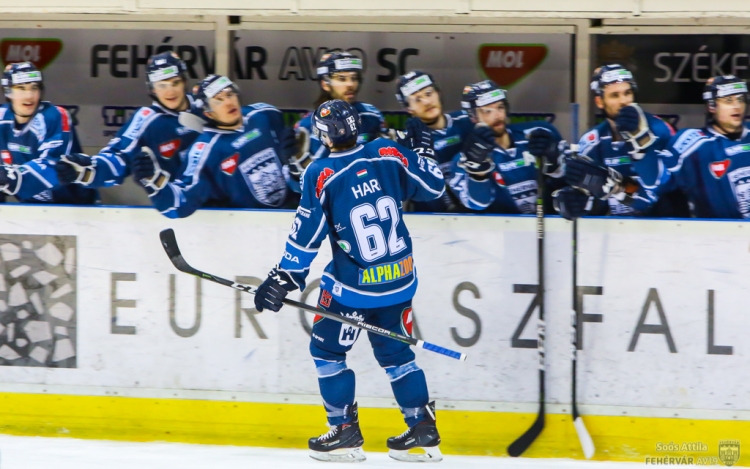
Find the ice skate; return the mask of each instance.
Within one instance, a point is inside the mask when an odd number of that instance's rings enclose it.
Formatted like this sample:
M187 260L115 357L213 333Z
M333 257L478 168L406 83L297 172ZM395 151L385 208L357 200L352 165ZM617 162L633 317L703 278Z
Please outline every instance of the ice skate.
M435 404L433 400L425 408L425 415L424 420L400 435L387 439L387 446L389 449L389 456L394 459L406 462L440 462L442 459L442 454L439 449L439 445L441 441L436 425L435 410Z
M357 404L355 402L347 412L352 418L350 422L338 425L329 425L329 431L318 437L309 439L310 456L314 459L327 462L360 462L365 460L366 456L362 448L364 441L359 425Z

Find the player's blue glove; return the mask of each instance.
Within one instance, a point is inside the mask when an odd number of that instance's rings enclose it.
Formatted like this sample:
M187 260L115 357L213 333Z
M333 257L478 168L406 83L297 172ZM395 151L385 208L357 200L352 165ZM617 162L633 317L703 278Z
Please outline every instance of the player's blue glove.
M298 288L288 273L276 267L269 272L268 276L258 288L255 294L254 303L257 310L261 313L264 309L268 309L274 312L278 312L283 305L283 301L290 292Z
M477 125L469 135L464 143L463 148L458 164L461 167L470 175L476 179L485 179L494 169L494 163L491 157L492 152L497 146L494 133L491 128L485 125Z
M155 161L155 157L152 151L147 147L142 147L142 151L136 154L133 159L131 164L133 177L137 183L144 187L150 196L156 193L166 186L170 178L170 174L160 169Z
M593 206L594 199L593 196L573 187L566 187L552 193L554 209L564 218L570 220L589 214Z
M616 196L624 192L624 178L619 172L611 168L605 167L597 164L585 157L565 157L565 180L569 185L582 189L597 198L603 200L611 196Z
M626 106L619 110L618 115L614 119L616 127L619 132L634 132L639 129L640 116L636 107L632 106Z
M560 150L558 146L558 141L552 133L548 129L538 128L531 131L528 135L528 143L527 147L529 152L534 156L542 159L544 167L544 173L549 174L557 171L560 165Z
M418 118L412 117L407 120L405 131L399 131L396 138L398 143L410 149L421 156L429 157L434 159L435 154L433 147L432 133L425 123Z
M648 120L644 112L638 105L633 103L621 109L615 119L615 125L622 138L627 141L633 146L633 150L629 152L635 160L643 157L644 151L658 139L649 127Z
M15 195L21 187L22 174L14 166L4 165L0 165L0 192L9 195Z
M88 185L93 181L96 171L96 167L93 158L85 154L77 153L61 156L60 161L56 163L55 168L59 182L62 184L67 184L76 183L84 185Z

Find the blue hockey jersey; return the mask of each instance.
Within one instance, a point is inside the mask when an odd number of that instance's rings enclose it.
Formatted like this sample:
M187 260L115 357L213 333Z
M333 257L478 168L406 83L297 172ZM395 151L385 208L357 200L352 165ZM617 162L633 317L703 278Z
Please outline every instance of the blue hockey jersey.
M661 153L670 176L670 185L678 187L687 195L694 215L701 218L720 218L731 219L750 218L750 132L746 127L738 140L732 140L710 128L699 129L684 129L672 138L666 151Z
M657 139L643 154L636 154L631 143L613 138L613 130L607 119L582 136L579 142L579 154L591 158L594 162L614 169L624 176L629 176L638 182L641 187L633 196L633 205L625 205L616 198L610 196L607 200L611 214L629 216L646 214L653 207L663 189L659 187L665 177L664 167L660 162L658 152L665 149L670 139L675 133L671 126L659 118L649 113L645 113L650 129Z
M60 186L54 166L62 155L70 153L73 143L73 125L70 114L63 108L42 100L33 118L24 125L17 125L10 103L0 106L0 154L4 164L17 166L21 176L20 186L14 196L21 202L39 203L92 204L97 200L97 192L91 189L73 186Z
M452 163L452 175L449 181L449 186L464 206L472 210L486 211L488 213L515 214L535 214L536 200L538 192L536 158L527 151L527 134L537 128L543 128L552 133L559 146L563 140L556 128L544 121L508 125L507 130L512 143L509 149L497 148L490 154L495 164L495 170L489 178L479 181L472 178L458 164L461 154L455 156Z
M355 102L351 105L358 111L362 123L357 140L358 143L366 143L374 140L386 132L386 128L384 119L380 111L375 106L365 103L359 102ZM295 127L301 127L306 129L310 135L310 146L309 150L313 159L325 158L330 152L328 148L320 142L320 140L312 133L312 112L305 114Z
M226 130L206 128L189 150L186 170L177 179L150 196L152 203L161 213L170 218L180 218L187 217L199 208L206 206L233 208L279 208L287 201L288 191L278 154L278 134L284 125L282 113L275 107L262 103L242 107L243 124L238 130Z
M88 187L107 187L121 184L130 173L131 160L145 146L152 150L160 167L170 174L170 180L174 180L185 169L186 155L187 151L200 134L179 124L178 113L163 107L157 101L148 107L141 107L119 131L115 137L96 155L92 156L97 169L93 180ZM193 98L188 95L189 111L204 119L201 108L195 105Z
M352 307L382 307L396 304L412 299L417 287L417 277L412 251L412 241L403 219L402 200L432 200L444 192L444 181L438 166L433 160L419 156L401 145L385 139L378 139L368 144L359 145L349 151L333 153L327 158L314 161L303 174L302 196L279 267L289 273L299 288L304 289L306 276L322 242L328 236L332 245L333 259L325 269L321 282L321 288L330 291L341 304Z

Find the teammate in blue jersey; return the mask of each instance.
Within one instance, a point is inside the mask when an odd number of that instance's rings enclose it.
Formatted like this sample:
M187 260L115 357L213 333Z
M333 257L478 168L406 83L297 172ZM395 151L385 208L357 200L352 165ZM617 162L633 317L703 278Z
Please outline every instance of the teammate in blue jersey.
M750 219L750 132L744 122L747 109L748 88L745 81L732 75L713 77L706 84L703 95L707 108L707 123L703 129L682 129L670 142L666 150L661 153L670 176L670 186L680 188L689 199L694 216L702 218Z
M444 192L443 176L434 160L430 132L418 119L409 119L406 133L396 142L381 138L367 144L356 144L361 121L356 108L338 99L321 104L314 115L314 131L331 152L328 158L316 160L307 167L303 177L303 193L281 261L269 274L256 293L255 305L258 310L279 311L288 292L304 288L310 265L326 237L330 239L334 256L323 275L318 303L322 308L349 317L356 317L385 329L411 334L411 304L418 284L409 232L403 220L402 200L432 200ZM317 369L320 389L331 431L308 441L312 457L324 461L360 461L365 459L355 400L355 374L346 366L346 355L358 337L360 330L329 319L315 318L309 347ZM375 357L385 371L409 429L400 436L388 439L387 445L395 459L413 461L416 456L407 454L412 447L426 448L422 460L440 460L439 435L436 427L434 402L430 402L424 372L415 364L415 355L408 345L379 335L368 334Z
M350 104L358 111L362 124L361 130L358 137L358 143L366 143L374 140L386 132L386 127L384 119L380 111L373 105L357 101L357 96L361 88L363 77L362 73L363 69L362 60L352 54L345 52L334 52L325 54L321 57L317 69L317 74L321 88L320 94L314 104L315 110L324 102L335 99L342 100ZM329 154L329 150L314 134L312 130L312 112L305 115L295 126L300 142L300 154L290 159L289 170L292 181L291 187L299 192L297 182L305 167L313 160L325 157Z
M80 153L74 153L66 156L56 167L60 183L74 183L89 187L107 187L121 184L130 173L133 157L143 152L144 146L154 155L155 163L164 176L172 180L179 175L184 168L187 150L200 134L180 124L178 117L180 112L191 112L202 115L202 110L194 104L193 98L186 93L186 83L187 71L186 64L173 52L165 52L149 58L146 66L148 95L155 101L149 106L140 108L111 141L97 155L91 156Z
M450 179L451 164L453 159L462 149L474 126L465 112L459 111L444 113L438 84L430 74L420 71L412 71L399 78L397 85L396 98L406 111L412 116L418 118L430 128L434 143L435 157L445 177L446 182ZM414 212L452 212L460 210L460 205L448 190L441 198L433 201L412 203Z
M470 209L490 213L517 214L531 214L535 212L537 193L537 181L536 156L542 156L547 160L557 161L564 152L567 144L551 124L541 121L518 124L508 124L509 104L506 91L490 80L486 80L464 87L462 106L476 126L467 139L462 153L454 157L452 172L449 185L464 206ZM561 183L548 177L548 184ZM560 177L562 171L552 175Z
M687 204L685 198L675 191L661 195L664 188L659 186L666 176L658 152L664 149L675 132L669 125L657 117L645 112L635 103L636 83L631 72L617 64L600 67L595 70L590 86L595 94L595 105L604 112L605 120L582 136L578 144L579 157L565 158L565 180L572 187L563 189L555 195L563 217L574 218L588 214L605 214L631 216L678 216L687 214ZM573 208L581 209L570 213Z
M156 209L169 218L184 218L203 206L233 208L280 208L287 202L288 194L286 180L282 173L282 160L297 152L293 129L284 127L282 113L273 106L262 103L241 107L238 87L225 76L210 75L193 88L196 101L200 103L208 120L203 132L189 150L187 166L177 181L169 182L169 177L156 165L150 155L143 153L136 154L133 161L133 176L145 189Z
M15 196L20 202L71 204L93 204L97 198L97 192L89 189L60 187L54 167L62 155L69 153L73 143L73 124L69 113L63 108L42 100L44 89L43 75L31 62L8 64L3 72L2 85L7 103L0 108L0 155L2 159L0 166L0 194Z

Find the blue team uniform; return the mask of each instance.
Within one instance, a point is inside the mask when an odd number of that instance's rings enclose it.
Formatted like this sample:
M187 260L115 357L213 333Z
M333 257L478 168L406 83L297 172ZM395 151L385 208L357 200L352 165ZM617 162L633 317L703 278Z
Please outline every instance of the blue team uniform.
M99 196L95 190L70 185L60 186L54 166L61 156L70 153L73 143L73 125L70 114L63 108L42 100L35 115L28 123L20 126L16 123L11 105L8 103L0 107L0 151L3 163L17 166L22 178L15 196L20 202L71 204L93 204Z
M739 139L733 141L709 127L701 129L684 129L672 138L666 151L661 152L670 178L669 187L677 187L686 194L691 204L694 215L701 218L718 218L733 219L750 218L750 131L745 127Z
M645 113L650 130L656 136L656 141L642 154L635 154L632 144L623 140L616 141L613 137L612 127L606 119L594 128L583 135L579 142L579 155L586 156L592 159L595 163L612 168L620 173L637 181L641 186L637 192L632 195L632 205L626 205L615 197L608 197L609 210L612 215L629 216L663 212L670 209L654 207L664 187L659 187L663 183L665 176L665 171L660 159L658 152L665 149L670 139L675 133L671 126L659 118L649 113Z
M472 210L485 211L489 213L514 214L531 214L535 212L537 193L537 179L536 158L527 151L528 142L527 137L528 133L538 128L543 128L552 133L558 144L563 140L555 127L544 121L507 125L507 131L512 143L509 149L497 148L490 154L495 166L491 176L481 181L473 179L458 164L461 155L454 157L451 170L453 174L449 181L449 186L464 206Z
M282 113L275 107L262 103L242 107L243 124L238 130L224 130L207 127L189 150L186 170L177 179L159 191L150 195L152 203L161 213L170 218L185 218L201 207L208 206L231 208L281 208L287 201L288 193L286 180L282 173L282 165L278 157L279 145L278 134L284 125Z
M88 187L107 187L121 184L129 174L132 159L145 146L152 150L160 167L170 174L170 180L174 180L185 168L186 152L201 134L178 124L178 113L161 106L158 102L154 102L150 107L141 107L119 131L117 135L97 155L91 156L97 169L93 180ZM196 106L192 97L188 95L189 111L204 119L202 109Z
M329 236L333 257L322 277L319 305L327 310L350 317L355 317L385 329L412 334L411 301L417 287L417 274L413 258L411 237L403 219L402 200L432 200L444 192L443 177L436 163L386 139L379 139L348 151L332 153L329 157L312 162L303 175L302 198L279 267L288 273L300 289L305 289L305 278L322 242ZM316 365L321 393L330 424L345 423L346 410L354 401L354 374L346 365L346 355L359 336L360 329L328 319L316 318L312 331L310 350ZM395 396L407 423L411 426L423 418L422 411L428 400L427 387L423 371L416 365L414 353L407 344L369 333L375 357L388 376Z

